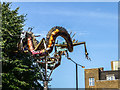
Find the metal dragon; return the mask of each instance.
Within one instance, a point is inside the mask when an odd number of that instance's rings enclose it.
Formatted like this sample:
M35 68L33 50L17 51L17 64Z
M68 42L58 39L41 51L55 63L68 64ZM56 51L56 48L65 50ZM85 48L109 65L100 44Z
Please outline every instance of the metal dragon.
M88 55L85 42L78 42L74 40L73 41L70 35L65 28L57 26L56 26L52 28L48 33L45 40L45 38L43 38L40 42L34 37L38 37L34 35L33 32L29 31L23 31L21 34L21 39L19 44L18 45L19 49L25 52L30 52L34 57L38 59L38 61L37 62L44 66L45 62L45 58L47 57L48 67L48 69L52 70L59 66L61 62L61 56L63 55L67 55L65 56L69 59L68 51L71 52L73 51L73 46L75 46L79 45L84 44L85 50L85 55L87 59L91 59L88 56ZM60 36L64 38L65 39L65 43L61 44L56 43L56 39L59 35ZM52 57L49 55L53 52L51 51L54 51L54 56ZM58 49L59 47L59 51Z

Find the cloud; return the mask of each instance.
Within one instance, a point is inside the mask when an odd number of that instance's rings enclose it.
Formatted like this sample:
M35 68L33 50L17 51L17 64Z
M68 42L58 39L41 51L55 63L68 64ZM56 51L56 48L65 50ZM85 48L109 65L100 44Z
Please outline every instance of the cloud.
M118 19L118 14L111 13L107 12L101 12L100 9L96 11L91 11L81 10L77 11L65 10L61 10L53 9L49 11L46 10L42 11L39 12L39 14L48 15L55 15L68 16L73 16L78 17L76 16L89 17L102 18ZM36 13L38 13L38 12L37 10Z
M107 43L103 42L104 43L99 43L93 42L95 43L89 44L89 47L94 48L118 48L118 45L116 43L112 43L108 42Z
M87 32L81 32L76 34L79 36L84 36L90 34Z
M114 14L110 13L100 12L88 12L88 15L92 17L103 18L109 18L114 19L118 19L118 16Z
M70 32L72 37L75 33L75 36L84 36L89 34L87 31L83 30L77 30L67 29L69 34L70 34ZM72 33L71 34L71 32L72 32Z

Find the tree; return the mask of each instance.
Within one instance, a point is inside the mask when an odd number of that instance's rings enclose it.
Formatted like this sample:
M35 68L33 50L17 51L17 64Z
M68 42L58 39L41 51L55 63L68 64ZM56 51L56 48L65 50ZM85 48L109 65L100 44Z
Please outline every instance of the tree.
M18 13L19 7L12 11L10 7L11 3L3 3L2 6L2 18L1 16L2 24L1 30L2 36L2 41L0 41L0 42L2 45L2 64L2 88L5 89L15 89L28 90L33 87L38 87L42 88L41 84L37 81L42 79L41 78L39 71L37 67L33 67L33 61L34 59L29 54L25 54L25 53L18 50L17 44L20 40L20 36L21 32L23 29L24 24L26 15L19 15Z

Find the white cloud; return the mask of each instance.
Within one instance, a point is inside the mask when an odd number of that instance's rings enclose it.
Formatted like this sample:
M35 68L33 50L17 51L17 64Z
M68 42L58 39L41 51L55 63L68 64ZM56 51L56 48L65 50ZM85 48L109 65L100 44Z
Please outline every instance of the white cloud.
M80 11L66 11L68 10L60 11L59 9L59 11L55 9L50 12L45 11L41 12L40 10L39 14L50 15L56 15L69 16L79 16L90 17L101 18L105 18L118 19L118 14L111 13L105 12L91 11L82 11L84 10ZM36 13L38 13L37 11ZM99 8L99 10L100 10L100 9Z
M118 19L118 16L116 15L115 14L102 12L103 13L99 12L89 12L88 15L92 17L105 18L106 18Z
M76 34L79 36L84 36L90 34L86 32L81 32Z
M107 43L109 42L105 43L99 43L93 42L95 43L89 44L89 47L94 48L118 48L118 45L115 43L109 43L111 42Z

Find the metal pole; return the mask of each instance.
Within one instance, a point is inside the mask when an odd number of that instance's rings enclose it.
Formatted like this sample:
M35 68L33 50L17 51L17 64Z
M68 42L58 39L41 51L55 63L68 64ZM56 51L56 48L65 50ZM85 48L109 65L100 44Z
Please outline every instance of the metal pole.
M76 66L76 90L78 90L78 72L77 63Z
M78 90L78 66L81 66L82 68L86 68L85 67L79 64L78 64L70 58L67 59L71 60L75 65L76 63L76 90Z
M45 77L44 86L44 90L47 90L47 57L45 57Z
M47 81L47 57L45 53L45 77L44 86L44 90L47 90L47 84L48 86ZM44 40L44 46L46 50L46 44L44 39L43 42Z

